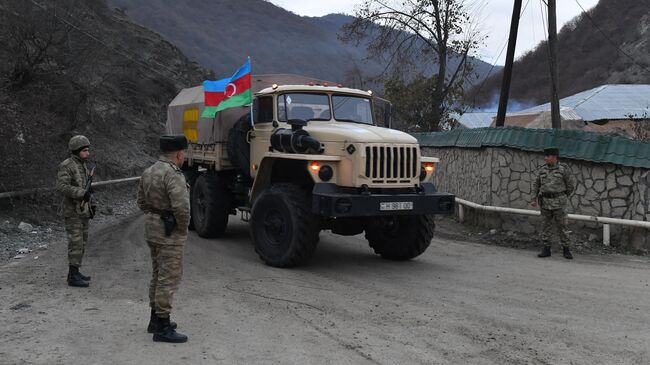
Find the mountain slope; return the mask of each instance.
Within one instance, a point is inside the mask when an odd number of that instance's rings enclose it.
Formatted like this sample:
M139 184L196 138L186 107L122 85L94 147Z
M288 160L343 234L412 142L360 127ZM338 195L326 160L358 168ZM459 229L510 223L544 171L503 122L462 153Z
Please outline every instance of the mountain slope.
M158 137L164 130L166 106L182 87L198 83L210 74L190 61L174 46L150 30L132 22L123 14L109 9L103 0L61 0L54 2L2 0L0 4L0 44L0 117L2 121L0 153L5 159L0 174L0 192L35 187L53 187L57 164L69 155L66 144L73 134L85 134L92 142L91 157L97 164L97 179L105 179L139 175L158 153ZM34 51L44 44L42 58Z
M351 16L332 14L322 17L302 17L278 7L264 0L235 1L231 0L211 1L180 0L173 2L162 0L109 0L116 6L144 25L157 31L185 52L188 56L221 76L229 75L244 62L247 56L251 56L253 73L290 73L304 75L321 79L347 83L348 75L355 67L362 70L366 76L377 76L384 70L385 65L373 60L366 60L366 50L353 44L345 44L338 40L337 33L342 25L352 20ZM490 65L475 59L477 73L485 74Z
M588 12L590 19L583 14L577 17L563 28L558 35L558 55L560 98L604 84L625 83L637 84L650 83L650 0L600 0L599 4ZM545 42L515 62L510 97L521 102L540 104L548 101L550 92L549 68L547 58L547 46ZM472 92L472 99L476 99L476 105L485 105L497 98L501 84L502 71L488 79L480 89ZM617 47L628 54L632 59L620 52Z

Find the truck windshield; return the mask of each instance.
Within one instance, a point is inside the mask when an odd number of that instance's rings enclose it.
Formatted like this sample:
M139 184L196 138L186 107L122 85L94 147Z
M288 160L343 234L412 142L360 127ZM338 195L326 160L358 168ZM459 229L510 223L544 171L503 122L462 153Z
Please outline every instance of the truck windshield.
M289 93L278 96L278 120L285 121L292 119L299 119L307 121L314 120L331 120L331 113L328 94L299 93Z
M366 98L344 95L333 95L332 100L334 114L334 118L338 121L346 121L373 125L372 113L370 100Z

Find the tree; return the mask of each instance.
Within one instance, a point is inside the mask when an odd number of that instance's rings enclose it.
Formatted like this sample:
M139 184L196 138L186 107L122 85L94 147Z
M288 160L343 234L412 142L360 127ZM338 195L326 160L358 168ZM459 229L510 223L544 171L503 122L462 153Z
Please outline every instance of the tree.
M426 86L426 92L423 96L430 104L430 110L425 113L430 118L419 122L420 129L432 131L439 130L441 123L445 122L450 107L456 104L466 78L472 74L472 67L469 61L473 52L477 50L483 39L470 18L465 0L366 0L356 10L356 17L354 21L344 26L341 39L345 41L355 41L358 45L363 40L368 40L367 45L370 57L383 58L387 61L387 68L392 70L393 87L400 81L408 85L420 78L426 70L418 70L418 65L423 63L431 68L434 75L428 82L418 86Z
M427 77L423 75L417 75L412 81L408 82L397 76L387 80L384 87L385 96L393 103L394 128L410 132L418 132L431 131L433 126L437 128L434 130L445 129L449 129L454 125L454 121L445 114L441 119L436 119L432 103L430 101L430 92L437 82L437 76ZM461 96L458 87L450 92L450 98L456 99ZM437 121L436 126L432 125L429 121Z

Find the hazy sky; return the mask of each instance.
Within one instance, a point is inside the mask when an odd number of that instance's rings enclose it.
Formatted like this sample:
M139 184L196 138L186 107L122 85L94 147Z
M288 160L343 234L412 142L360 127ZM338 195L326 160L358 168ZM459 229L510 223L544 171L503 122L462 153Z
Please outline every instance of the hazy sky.
M479 19L483 19L481 28L488 37L485 48L480 50L479 57L489 63L504 64L505 49L497 60L497 56L507 42L513 5L513 0L482 0L482 8L477 16ZM541 40L545 39L545 26L546 21L542 21L542 13L541 0L524 0L522 8L526 6L521 17L516 52L517 57L536 46ZM268 0L283 8L303 16L321 16L332 13L343 13L353 15L355 5L362 3L361 0ZM581 13L578 2L587 10L597 4L598 0L557 0L557 14L558 32L565 23Z

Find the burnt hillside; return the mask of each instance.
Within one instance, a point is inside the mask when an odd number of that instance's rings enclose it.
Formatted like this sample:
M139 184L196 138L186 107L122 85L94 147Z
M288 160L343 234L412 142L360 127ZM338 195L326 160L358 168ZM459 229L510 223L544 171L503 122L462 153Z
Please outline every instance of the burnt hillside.
M152 31L134 23L125 15L109 8L102 0L65 1L0 0L0 59L0 138L3 142L0 148L4 161L0 174L0 192L25 188L53 186L58 163L68 156L67 143L72 135L80 133L89 137L92 144L92 159L98 163L97 174L99 179L105 179L138 175L157 156L157 136L164 131L166 106L181 88L198 83L207 76L207 72L189 60L174 46Z
M600 0L597 6L587 12L593 22L583 14L566 24L558 34L558 54L560 98L604 84L616 83L629 84L650 84L650 0ZM547 46L545 41L515 62L510 97L520 102L538 104L548 102L550 90L549 70L547 58ZM486 105L498 97L502 76L501 71L488 79L477 94L478 87L470 93L470 100L476 100L476 106ZM617 47L632 57L638 64L634 63L629 57L618 51ZM602 30L603 34L595 27L594 23Z
M130 16L142 24L155 30L177 46L189 57L215 72L219 76L229 75L244 62L247 56L251 56L253 72L258 74L275 73L290 73L350 84L360 69L365 76L378 76L385 68L385 64L374 60L366 60L367 54L365 47L342 43L337 37L342 25L352 21L352 17L340 14L332 14L321 17L302 17L264 0L247 0L243 1L227 0L204 1L182 0L173 1L159 0L108 0L111 4L122 9ZM486 74L491 65L474 58L475 71L481 75Z

